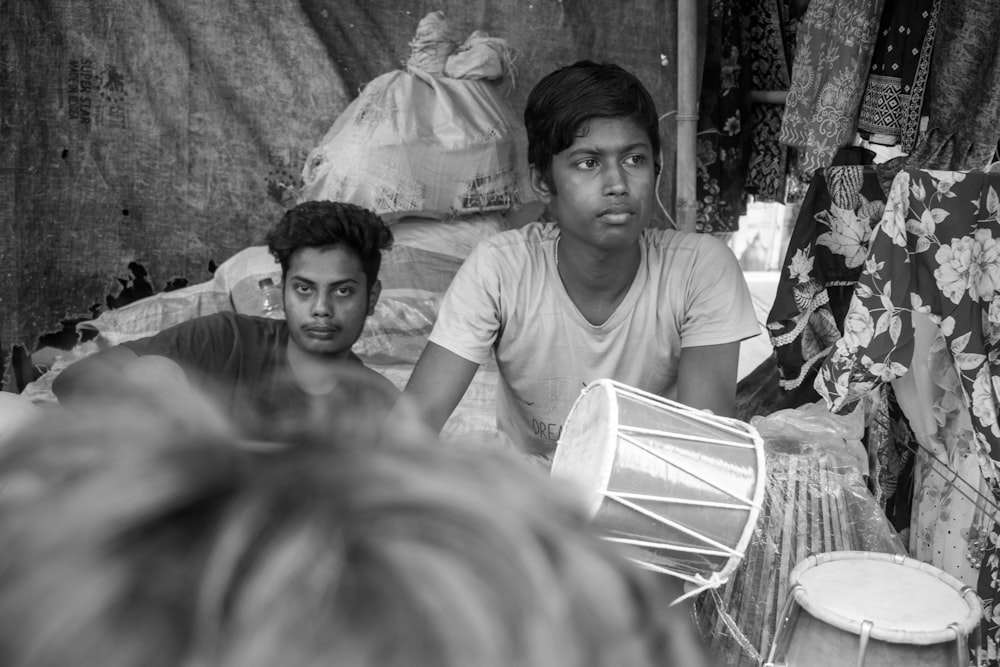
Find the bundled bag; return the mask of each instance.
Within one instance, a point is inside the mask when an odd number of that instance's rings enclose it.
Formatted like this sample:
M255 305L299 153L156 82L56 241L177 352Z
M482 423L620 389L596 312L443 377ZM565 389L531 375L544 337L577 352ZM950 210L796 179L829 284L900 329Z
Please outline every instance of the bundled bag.
M346 109L306 160L298 201L319 200L347 201L373 210L390 223L405 215L444 219L490 211L504 211L530 198L528 183L527 144L525 129L496 84L511 75L512 52L505 41L476 31L460 47L448 37L449 28L442 12L431 13L420 22L406 69L389 72L373 80Z

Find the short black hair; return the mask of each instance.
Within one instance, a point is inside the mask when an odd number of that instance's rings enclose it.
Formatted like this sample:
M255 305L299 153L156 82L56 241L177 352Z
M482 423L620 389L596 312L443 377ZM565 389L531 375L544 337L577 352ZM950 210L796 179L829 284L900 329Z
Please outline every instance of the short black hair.
M656 171L659 172L659 119L653 98L638 78L618 65L582 60L556 70L545 76L530 92L527 102L524 117L528 140L528 161L548 182L552 156L568 148L573 142L584 124L594 118L630 118L648 133Z
M270 252L281 265L283 282L293 253L304 248L326 248L343 247L355 252L362 264L370 288L377 279L381 263L381 251L390 249L394 238L388 226L372 211L350 203L326 201L307 201L289 210L267 235L265 241Z

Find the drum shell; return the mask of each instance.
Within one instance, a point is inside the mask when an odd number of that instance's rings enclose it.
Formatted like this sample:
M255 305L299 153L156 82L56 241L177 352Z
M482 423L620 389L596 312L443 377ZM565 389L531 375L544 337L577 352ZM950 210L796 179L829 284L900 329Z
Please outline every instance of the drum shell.
M860 640L859 635L830 625L799 608L795 610L792 635L785 656L778 656L774 664L783 664L789 667L855 667L858 663ZM870 638L865 649L864 667L963 667L969 663L968 655L963 643L956 640L927 645L894 643Z
M694 582L723 581L739 563L759 513L765 478L763 445L755 429L745 423L712 415L610 380L598 380L584 389L568 416L552 468L552 476L574 482L588 495L593 522L605 538L618 543L627 555L642 566Z
M791 586L767 665L795 667L826 667L863 665L867 667L886 667L900 665L923 667L964 667L970 663L969 637L976 632L981 615L982 603L972 590L950 575L933 566L901 555L858 551L840 551L809 556L795 566L789 578ZM856 584L853 588L843 577L847 571Z
M745 499L753 498L757 479L756 454L752 449L734 450L699 442L689 442L662 435L619 437L612 476L608 482L608 491L646 495L650 498L631 500L634 504L646 511L666 517L676 525L667 524L608 497L602 501L593 518L594 525L608 538L621 540L624 551L632 559L645 564L704 576L729 570L738 563L740 557L705 544L706 538L733 549L739 547L746 531L753 528L750 503L741 508L715 506L709 503L730 504L734 498L712 488L706 480L716 480ZM634 444L634 439L656 449L657 454L671 461L667 464ZM635 546L629 541L646 541L650 544ZM677 465L696 474L679 472Z

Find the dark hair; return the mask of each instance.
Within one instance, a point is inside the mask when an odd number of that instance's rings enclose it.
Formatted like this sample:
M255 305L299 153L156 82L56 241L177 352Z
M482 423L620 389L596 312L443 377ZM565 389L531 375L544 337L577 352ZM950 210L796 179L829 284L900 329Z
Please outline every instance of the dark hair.
M554 71L544 77L530 92L524 114L528 140L528 161L548 182L552 156L568 148L577 136L582 125L593 118L629 118L638 123L648 134L657 173L660 147L658 115L651 95L637 77L619 66L611 63L600 64L586 60L582 60Z
M111 667L205 665L256 667L343 664L358 667L549 667L647 667L670 664L673 633L688 626L686 616L670 612L665 581L635 567L598 536L577 496L525 463L490 447L448 448L421 422L392 422L387 408L378 414L384 429L373 428L370 412L356 428L357 410L337 399L278 441L247 441L197 392L166 393L161 386L121 386L111 401L93 401L86 411L55 414L18 433L0 452L0 665L69 665Z
M326 201L307 201L289 210L267 235L265 241L271 253L281 265L283 281L286 274L293 254L302 248L323 248L342 247L355 251L362 264L370 288L377 279L381 261L381 251L391 248L393 237L387 225L372 211L350 203Z

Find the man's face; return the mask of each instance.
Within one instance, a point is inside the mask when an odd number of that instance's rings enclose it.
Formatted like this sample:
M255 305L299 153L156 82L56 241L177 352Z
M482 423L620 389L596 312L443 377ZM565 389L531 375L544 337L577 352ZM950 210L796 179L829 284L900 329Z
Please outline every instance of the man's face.
M537 172L532 170L532 185L559 224L563 237L573 237L596 249L615 249L634 243L643 229L647 227L652 213L655 187L654 158L648 135L638 123L629 118L595 118L586 122L569 148L553 156L550 172L552 189Z
M377 280L369 289L364 270L359 258L352 250L342 247L327 248L303 248L292 255L283 284L284 309L289 329L290 343L306 353L327 357L346 358L361 333L366 317L373 313L380 291L380 284Z

